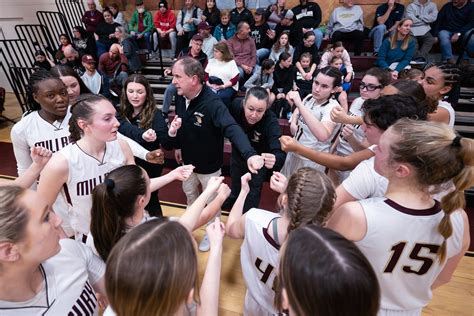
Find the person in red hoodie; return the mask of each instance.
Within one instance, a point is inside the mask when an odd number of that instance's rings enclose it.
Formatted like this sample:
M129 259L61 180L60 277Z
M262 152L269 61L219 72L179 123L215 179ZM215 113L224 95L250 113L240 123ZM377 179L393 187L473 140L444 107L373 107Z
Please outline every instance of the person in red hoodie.
M160 0L159 5L159 10L155 12L154 19L154 25L160 37L160 42L164 40L169 39L171 46L171 51L169 56L174 56L176 48L176 17L172 10L168 10L168 4L166 0ZM157 33L155 33L155 42L158 43Z

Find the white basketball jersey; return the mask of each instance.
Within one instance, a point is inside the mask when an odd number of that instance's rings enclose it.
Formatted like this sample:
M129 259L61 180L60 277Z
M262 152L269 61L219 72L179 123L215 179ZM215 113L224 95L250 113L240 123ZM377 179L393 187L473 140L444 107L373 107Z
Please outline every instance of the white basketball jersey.
M330 147L331 142L337 132L337 128L336 123L333 122L335 126L333 132L327 141L322 142L315 137L309 128L306 122L301 114L299 114L297 123L298 129L294 136L297 141L303 145L321 152L328 152ZM315 117L321 122L327 121L332 122L330 116L331 110L340 104L334 99L330 99L322 104L317 104L315 99L309 94L303 101L304 106L310 110L314 117Z
M68 160L69 173L67 182L61 192L69 204L69 213L71 217L71 225L76 234L82 234L87 235L90 230L90 215L92 203L92 192L95 186L103 182L106 175L111 171L125 164L125 157L123 153L118 140L106 142L106 148L103 160L99 161L86 153L75 143L69 145L59 152Z
M438 103L438 107L443 108L449 112L449 122L448 124L450 127L454 127L455 121L455 111L449 102L445 101L439 101Z
M342 137L342 133L341 132L338 145L336 151L338 155L343 156L347 156L354 152L353 148L351 146L346 139ZM363 116L362 106L365 100L360 97L352 102L350 109L348 113L349 116L359 116L359 117ZM364 132L361 125L353 125L354 129L353 135L360 143L365 136ZM344 126L340 127L343 128Z
M34 297L27 301L21 302L12 302L0 301L0 315L47 315L94 316L99 314L99 308L95 292L92 285L98 282L103 276L105 272L105 264L97 256L93 255L90 249L76 241L69 239L60 239L61 249L58 254L41 264L40 269L43 274L44 280L44 287Z
M49 123L40 116L37 110L25 116L17 123L12 127L11 136L15 157L17 162L18 174L22 175L32 163L30 155L30 148L40 146L48 149L53 152L57 152L69 144L69 129L68 125L71 114L69 110L62 121L56 121ZM70 237L73 233L67 212L67 202L59 195L53 205L53 210L59 215L63 222L62 225L63 228Z
M247 289L246 295L251 297L253 302L258 302L260 306L245 306L245 315L262 315L263 311L270 316L278 312L273 306L274 298L274 292L273 287L279 260L279 245L267 234L268 227L273 219L281 215L260 209L252 208L245 215L245 237L241 247L241 262L242 270Z
M436 201L435 206L429 209L421 210L408 209L387 198L383 197L359 201L364 210L367 223L367 232L364 238L356 243L372 265L378 278L381 290L381 306L382 314L387 315L403 310L408 312L413 311L410 315L420 315L422 307L426 305L432 297L431 286L445 265L446 261L441 265L436 254L443 238L438 231L438 226L445 213L440 209L440 203ZM460 253L462 247L464 226L461 212L457 211L451 214L451 220L453 227L453 234L447 241L447 259Z
M376 197L382 197L384 196L388 186L388 179L376 172L374 166L375 157L372 157L359 163L356 167L342 183L343 188L353 197L357 200L361 200Z

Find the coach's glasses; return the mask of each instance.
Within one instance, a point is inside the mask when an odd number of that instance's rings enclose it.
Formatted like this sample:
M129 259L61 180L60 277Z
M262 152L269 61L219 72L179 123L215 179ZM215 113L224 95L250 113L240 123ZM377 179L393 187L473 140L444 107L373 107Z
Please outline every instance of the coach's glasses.
M375 91L376 89L380 89L384 87L381 85L366 84L362 80L359 87L361 91L362 90L366 89L368 91Z

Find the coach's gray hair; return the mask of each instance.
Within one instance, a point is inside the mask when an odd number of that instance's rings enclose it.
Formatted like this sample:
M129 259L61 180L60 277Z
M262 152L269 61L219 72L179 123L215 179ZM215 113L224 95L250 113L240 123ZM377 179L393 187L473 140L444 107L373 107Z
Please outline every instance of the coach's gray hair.
M179 63L183 66L184 73L188 76L191 77L195 75L198 77L200 83L203 84L204 82L204 70L200 62L197 60L191 57L185 57L176 61L175 65Z

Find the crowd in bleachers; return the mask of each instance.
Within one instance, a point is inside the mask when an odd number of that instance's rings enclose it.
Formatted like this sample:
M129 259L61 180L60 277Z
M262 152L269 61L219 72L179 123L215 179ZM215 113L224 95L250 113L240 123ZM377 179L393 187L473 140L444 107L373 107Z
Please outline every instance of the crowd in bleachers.
M419 315L432 297L432 290L448 282L470 243L469 226L464 207L464 191L474 184L474 140L461 137L454 132L455 111L446 97L459 86L461 72L453 57L451 45L462 41L462 58L466 62L474 50L474 38L469 33L474 25L474 3L464 0L452 0L439 10L428 0L416 0L407 7L391 0L377 9L372 30L365 30L362 9L349 0L333 11L326 29L320 28L321 11L317 3L302 0L295 8L287 9L284 0L252 12L239 0L231 11L219 11L214 0L207 0L204 10L186 0L176 17L166 1L160 0L155 16L138 0L128 24L115 3L100 12L91 0L83 17L85 28L76 25L72 41L63 33L54 60L43 51L36 51L35 71L28 80L28 111L10 132L20 177L0 189L0 311L9 315L64 314L98 315L99 307L106 308L104 315L218 315L223 236L242 240L240 259L247 291L244 304L245 315L271 315L284 312L293 315ZM160 57L159 50L175 61L163 74L172 77L160 109L142 67ZM188 205L182 217L164 218L157 191L174 180L181 181ZM374 40L374 67L368 66L356 88L352 88L357 71L350 60L363 53L363 41L366 35ZM259 209L264 181L279 195L277 212ZM231 142L231 188L223 182L224 138ZM426 63L437 38L443 60L420 69L418 63ZM178 167L163 175L164 150L173 150ZM197 251L209 251L205 272L199 289ZM190 233L207 224L206 235L197 246ZM291 135L282 135L278 118L289 120ZM220 210L231 210L226 224L220 222ZM352 101L351 88L358 94Z

